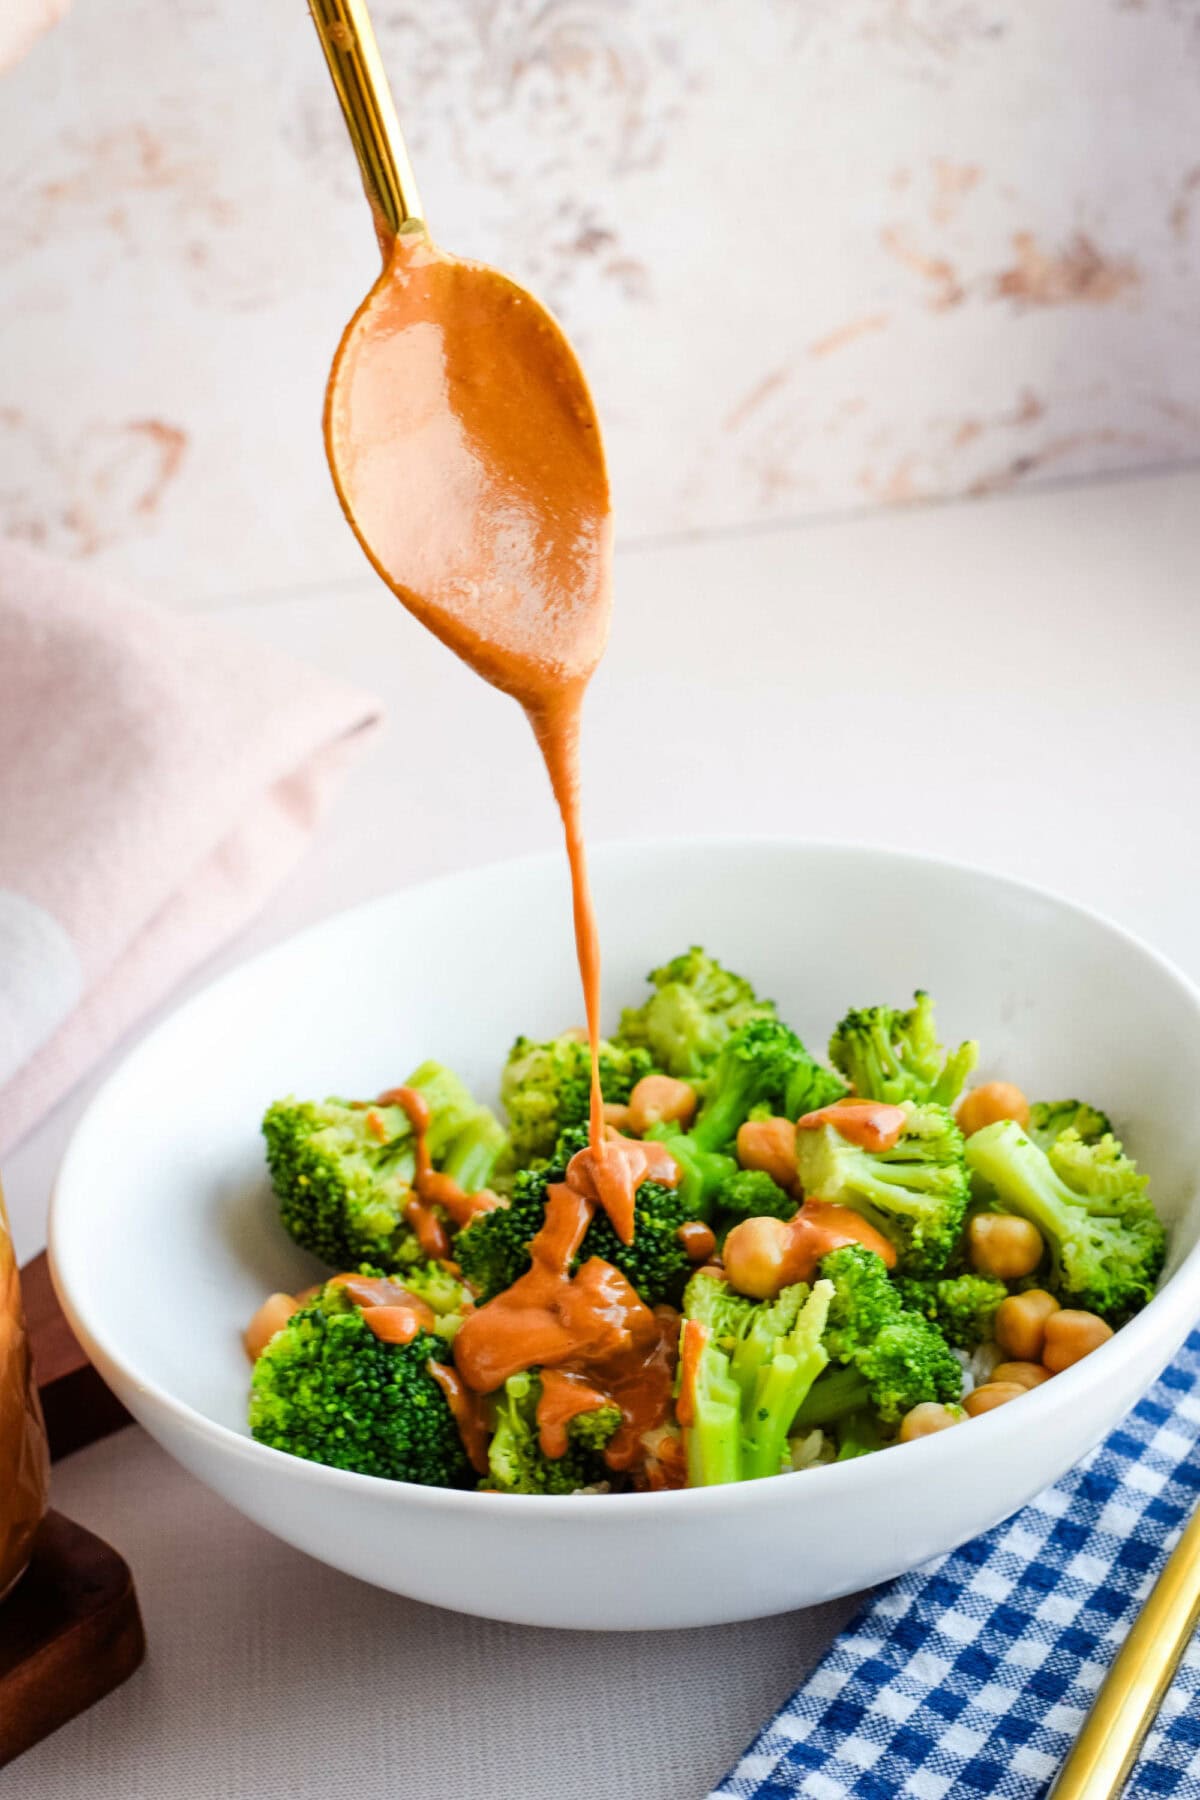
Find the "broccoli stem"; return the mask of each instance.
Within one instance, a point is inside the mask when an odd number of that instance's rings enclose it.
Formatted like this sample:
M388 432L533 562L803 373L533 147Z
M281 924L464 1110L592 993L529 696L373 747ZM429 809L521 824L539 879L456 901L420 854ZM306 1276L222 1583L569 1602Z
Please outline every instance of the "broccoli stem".
M684 1433L689 1486L717 1485L737 1482L741 1476L741 1446L740 1441L741 1391L731 1375L727 1356L710 1341L701 1353L694 1378L692 1419Z
M475 1193L486 1186L507 1143L507 1136L498 1119L487 1108L481 1110L460 1130L451 1143L443 1164L443 1172L452 1179L467 1193Z
M853 1366L846 1366L827 1371L813 1385L799 1407L792 1423L792 1429L811 1429L826 1426L849 1414L861 1411L870 1404L870 1391L866 1380Z

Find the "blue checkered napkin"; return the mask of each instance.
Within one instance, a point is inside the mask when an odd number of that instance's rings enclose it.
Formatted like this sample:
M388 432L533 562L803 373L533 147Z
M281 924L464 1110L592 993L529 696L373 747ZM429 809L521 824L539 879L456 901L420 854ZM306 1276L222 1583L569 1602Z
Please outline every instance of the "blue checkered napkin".
M1007 1523L881 1590L848 1625L819 1666L767 1726L709 1799L913 1800L982 1795L1027 1800L1043 1795L1073 1741L1109 1663L1200 1495L1200 1337L1198 1330L1144 1400L1096 1452ZM1126 1794L1200 1800L1200 1644L1193 1642L1145 1745Z

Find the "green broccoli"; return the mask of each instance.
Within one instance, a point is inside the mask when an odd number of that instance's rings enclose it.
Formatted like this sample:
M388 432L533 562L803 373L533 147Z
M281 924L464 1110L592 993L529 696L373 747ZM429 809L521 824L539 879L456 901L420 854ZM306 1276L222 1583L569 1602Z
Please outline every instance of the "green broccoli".
M775 1017L774 1002L759 1000L748 980L726 970L697 945L649 973L655 991L641 1007L623 1010L615 1044L647 1051L655 1067L677 1077L692 1079L704 1073L729 1033L752 1020Z
M496 1400L495 1426L488 1450L489 1478L484 1484L500 1492L526 1494L571 1494L606 1481L610 1476L600 1453L623 1419L619 1407L611 1405L574 1417L567 1427L568 1446L563 1456L549 1459L540 1447L536 1413L542 1385L535 1370L510 1377Z
M782 1188L764 1170L737 1170L721 1183L716 1195L716 1210L733 1220L751 1217L773 1217L790 1221L795 1215L799 1206L796 1199Z
M885 1447L884 1436L878 1415L868 1406L858 1411L845 1414L834 1422L834 1434L837 1445L837 1461L847 1461L876 1451Z
M798 1415L796 1427L823 1426L869 1406L887 1424L896 1424L912 1406L926 1400L947 1401L959 1398L962 1376L960 1363L936 1328L926 1319L907 1309L880 1256L862 1246L849 1244L821 1259L820 1273L832 1290L824 1342L831 1360L844 1366L844 1374L833 1370L818 1382Z
M978 1043L968 1040L949 1056L937 1039L933 1003L927 992L917 990L912 1008L906 1012L884 1006L850 1010L835 1030L829 1045L830 1060L853 1085L859 1096L897 1104L904 1101L929 1102L948 1107L955 1102L978 1059Z
M729 1034L697 1085L704 1097L697 1117L688 1132L668 1123L651 1126L644 1136L668 1145L680 1166L679 1192L684 1202L686 1218L709 1219L722 1189L739 1175L737 1164L730 1154L740 1125L761 1107L770 1115L788 1107L787 1094L793 1086L808 1096L820 1092L836 1098L845 1091L839 1080L813 1062L797 1035L775 1018L756 1018Z
M774 1113L798 1118L815 1092L828 1096L819 1102L826 1105L846 1093L842 1081L815 1063L796 1034L776 1018L755 1018L729 1034L711 1062L700 1084L703 1100L690 1134L701 1149L726 1150L735 1142L737 1131L756 1108L765 1105ZM793 1107L794 1094L801 1096Z
M906 1306L929 1320L953 1347L969 1350L993 1338L995 1313L1009 1292L1005 1283L995 1278L969 1272L954 1276L929 1280L901 1279L897 1284Z
M585 1037L571 1031L542 1044L519 1036L511 1048L501 1079L501 1099L510 1124L511 1147L506 1167L522 1169L550 1156L561 1133L587 1122L589 1115L591 1071L590 1049ZM645 1048L601 1041L599 1056L601 1088L605 1101L624 1104L636 1083L654 1068L653 1059Z
M468 1487L474 1478L452 1413L428 1365L447 1356L443 1339L422 1330L406 1345L387 1343L375 1336L360 1310L340 1287L329 1283L274 1336L254 1364L248 1419L255 1439L271 1447L316 1462L373 1475L441 1487Z
M943 1105L903 1103L906 1119L904 1132L892 1150L868 1151L843 1138L832 1124L796 1131L798 1177L806 1195L854 1208L896 1246L900 1273L917 1275L937 1273L944 1268L956 1246L969 1194L961 1132Z
M1064 1130L1074 1129L1085 1143L1094 1143L1104 1136L1112 1134L1112 1125L1106 1114L1086 1103L1074 1099L1054 1102L1038 1102L1031 1105L1028 1134L1036 1145L1047 1152Z
M321 1103L285 1099L270 1105L262 1123L268 1163L283 1225L297 1242L332 1266L349 1269L365 1259L393 1270L424 1259L416 1235L403 1219L415 1170L412 1128L402 1107L331 1099ZM431 1122L427 1140L434 1163L472 1192L485 1185L507 1139L496 1118L477 1103L457 1076L437 1063L427 1061L404 1084L422 1093L430 1108Z
M691 1419L684 1432L691 1487L767 1477L783 1472L788 1463L788 1435L799 1406L828 1361L821 1339L832 1293L831 1284L819 1280L811 1290L802 1282L783 1290L775 1300L755 1303L733 1293L723 1279L710 1273L694 1274L684 1295L684 1363L695 1370L689 1395ZM701 1333L697 1352L688 1346L691 1333Z
M509 1204L478 1215L459 1233L454 1250L465 1277L486 1301L510 1286L530 1267L529 1244L543 1224L548 1186L563 1181L570 1158L588 1144L587 1127L578 1127L562 1135L547 1166L518 1174ZM673 1189L649 1179L641 1183L636 1193L633 1242L627 1245L619 1240L606 1214L598 1210L584 1238L577 1262L597 1256L619 1268L649 1306L678 1296L692 1264L678 1235L679 1227L693 1216L682 1188Z
M1145 1305L1152 1296L1165 1256L1165 1231L1146 1192L1147 1182L1111 1133L1089 1144L1072 1128L1060 1133L1047 1154L1012 1120L1002 1120L976 1133L967 1141L966 1154L970 1169L986 1183L997 1208L1026 1217L1042 1232L1053 1267L1047 1284L1060 1300L1119 1323Z

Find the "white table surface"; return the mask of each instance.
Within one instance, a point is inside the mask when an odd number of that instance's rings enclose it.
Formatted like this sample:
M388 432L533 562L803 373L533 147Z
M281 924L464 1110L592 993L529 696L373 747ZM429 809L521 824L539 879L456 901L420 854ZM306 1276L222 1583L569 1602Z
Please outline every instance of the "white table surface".
M640 547L619 556L613 642L588 707L586 812L595 839L742 832L867 839L947 854L1037 881L1105 910L1200 975L1197 693L1200 688L1200 472L1184 472L970 504ZM55 1472L55 1503L123 1548L135 1567L151 1641L147 1665L131 1683L0 1776L0 1794L36 1800L200 1800L353 1795L356 1800L455 1800L466 1793L524 1800L684 1800L702 1794L825 1646L850 1603L729 1630L606 1638L478 1623L374 1592L299 1555L236 1516L133 1430L70 1459ZM390 720L386 738L353 770L311 855L255 926L188 985L329 912L402 883L556 842L556 819L522 718L422 634L369 577L339 589L295 590L217 609L223 622L336 671L383 696ZM40 1247L52 1170L101 1069L11 1157L4 1172L20 1255Z

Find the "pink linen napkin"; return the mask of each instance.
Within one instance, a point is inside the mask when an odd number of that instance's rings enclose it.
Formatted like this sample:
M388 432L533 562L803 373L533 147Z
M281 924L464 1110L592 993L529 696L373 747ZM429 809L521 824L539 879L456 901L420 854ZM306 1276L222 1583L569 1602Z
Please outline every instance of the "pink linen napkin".
M0 1153L11 1147L120 1035L192 967L249 920L302 851L323 809L331 783L378 721L376 702L203 619L162 611L131 599L83 570L0 541Z

